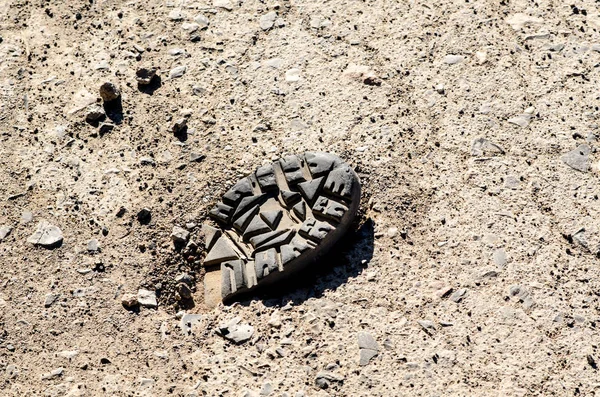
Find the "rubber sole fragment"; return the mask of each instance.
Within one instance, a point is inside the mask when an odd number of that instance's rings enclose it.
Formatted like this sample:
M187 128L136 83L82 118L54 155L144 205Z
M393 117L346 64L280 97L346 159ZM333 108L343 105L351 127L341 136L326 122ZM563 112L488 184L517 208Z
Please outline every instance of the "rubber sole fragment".
M240 180L222 196L222 200L211 209L210 215L219 227L206 223L203 227L207 254L203 263L206 269L205 286L205 303L211 307L222 301L227 302L260 287L267 286L314 264L345 234L355 217L359 205L361 188L359 179L351 167L333 154L318 152L307 152L302 155L287 156L259 168L252 174Z

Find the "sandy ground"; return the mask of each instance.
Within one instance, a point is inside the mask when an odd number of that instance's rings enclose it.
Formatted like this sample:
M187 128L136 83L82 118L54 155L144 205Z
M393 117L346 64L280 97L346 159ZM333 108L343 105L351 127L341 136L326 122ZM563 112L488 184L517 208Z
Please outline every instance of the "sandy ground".
M0 396L203 396L443 396L600 395L599 363L600 227L598 128L600 97L600 15L597 3L546 1L259 1L44 1L0 0ZM246 173L270 159L307 150L333 151L354 167L364 186L360 220L333 262L308 283L277 295L208 310L202 300L202 239L198 227L219 195ZM121 108L111 108L104 126L86 122L92 102L100 101L99 87L109 80L121 90ZM220 323L236 317L253 328L250 339L237 345L217 334ZM42 220L61 229L62 246L47 249L28 241ZM121 300L141 287L158 293L158 308L124 309ZM196 245L183 252L175 250L170 236L173 226L188 227ZM175 278L185 272L192 281L193 304L178 303ZM158 67L160 78L139 90L135 72L142 67ZM181 328L181 312L200 314L189 332ZM173 125L186 117L188 132L173 134ZM151 213L149 219L136 216L144 207Z

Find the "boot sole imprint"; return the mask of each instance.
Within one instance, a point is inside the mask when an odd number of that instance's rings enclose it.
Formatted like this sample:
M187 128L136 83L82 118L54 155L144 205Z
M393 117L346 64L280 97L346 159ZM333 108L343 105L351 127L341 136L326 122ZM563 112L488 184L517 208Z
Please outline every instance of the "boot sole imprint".
M228 302L260 287L265 287L315 263L345 234L355 217L360 201L360 182L353 169L335 155L321 152L308 152L302 155L287 156L259 168L252 174L239 180L222 198L210 212L210 216L219 224L220 229L204 223L203 228L207 252L204 262L206 273L204 285L205 303L213 307L221 301Z

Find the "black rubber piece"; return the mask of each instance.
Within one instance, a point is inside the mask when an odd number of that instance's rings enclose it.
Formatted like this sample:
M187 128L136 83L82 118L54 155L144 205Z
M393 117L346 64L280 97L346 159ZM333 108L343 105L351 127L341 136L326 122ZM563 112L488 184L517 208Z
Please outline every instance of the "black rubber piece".
M347 231L355 218L360 202L361 188L359 179L351 167L333 154L318 152L308 152L302 155L287 156L259 168L252 174L243 178L226 192L210 212L210 216L216 221L220 228L205 224L204 230L207 253L204 262L207 272L221 270L221 298L225 303L256 289L271 285L317 263Z

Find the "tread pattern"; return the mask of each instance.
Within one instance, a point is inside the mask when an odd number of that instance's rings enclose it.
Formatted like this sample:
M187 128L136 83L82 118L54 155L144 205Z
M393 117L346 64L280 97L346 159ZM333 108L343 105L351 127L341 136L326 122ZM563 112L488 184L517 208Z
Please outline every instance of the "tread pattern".
M251 175L243 178L227 191L208 214L220 225L223 232L209 225L204 225L207 254L204 263L207 270L220 266L222 280L221 291L223 299L243 289L252 288L265 277L275 272L285 272L285 266L308 250L315 249L324 238L337 227L348 210L351 203L354 184L360 184L353 170L335 155L309 152L302 155L287 156L259 168Z

